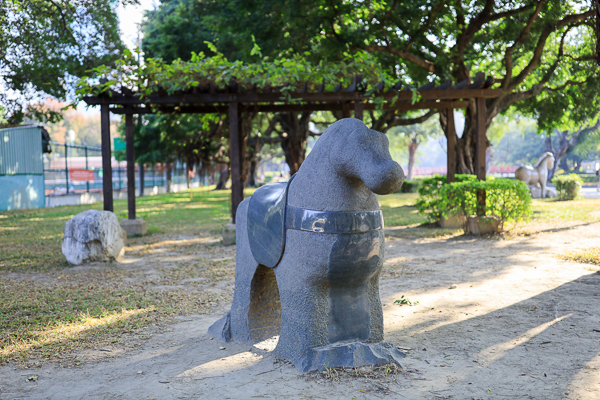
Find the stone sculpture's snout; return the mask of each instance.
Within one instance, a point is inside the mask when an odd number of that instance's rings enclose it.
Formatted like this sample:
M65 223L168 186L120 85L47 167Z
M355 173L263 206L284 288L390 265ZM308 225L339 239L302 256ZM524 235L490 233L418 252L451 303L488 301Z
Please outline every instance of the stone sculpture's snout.
M390 159L390 160L378 164L378 173L364 176L361 178L367 187L373 192L379 195L384 195L396 192L399 190L403 183L405 177L402 169L398 163Z
M366 148L364 154L367 156L360 159L357 171L359 177L368 188L373 192L379 195L384 195L396 192L400 189L405 178L404 172L399 164L392 159L389 150L389 141L387 136L377 131L368 129L360 136L361 147Z

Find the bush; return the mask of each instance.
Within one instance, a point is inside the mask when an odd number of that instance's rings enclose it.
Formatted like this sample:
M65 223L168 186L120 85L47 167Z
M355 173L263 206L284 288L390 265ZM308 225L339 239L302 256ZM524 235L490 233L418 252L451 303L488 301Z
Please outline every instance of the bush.
M419 197L416 203L416 207L421 214L426 216L430 222L435 222L439 220L441 216L441 207L442 198L440 193L440 189L447 184L447 176L435 176L421 181L418 189ZM456 174L455 177L455 182L476 181L476 175Z
M486 181L469 180L444 185L439 191L442 199L439 206L441 215L447 216L451 214L461 214L468 216L477 214L477 190L485 190L486 196L485 216L496 216L500 222L500 229L502 229L505 222L519 222L527 219L532 215L531 202L531 197L528 186L524 182L510 179L491 179Z
M558 198L561 200L572 200L576 198L580 197L580 193L582 185L582 179L578 175L574 174L563 175L556 176L551 180L555 186L558 193Z
M404 193L416 193L422 182L423 181L418 180L414 180L410 181L406 180L403 183L399 192Z

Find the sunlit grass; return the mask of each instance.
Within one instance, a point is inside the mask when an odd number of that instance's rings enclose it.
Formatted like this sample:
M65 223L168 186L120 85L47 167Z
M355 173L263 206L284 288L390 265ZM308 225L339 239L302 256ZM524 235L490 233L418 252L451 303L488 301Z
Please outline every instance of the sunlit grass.
M91 205L71 206L43 209L9 211L0 213L0 244L2 249L0 253L0 271L47 271L65 268L67 264L61 251L61 244L66 221L76 214L89 209L102 210L103 203ZM218 234L230 218L230 191L214 191L210 187L194 189L192 200L189 191L136 198L137 216L146 220L150 234L184 234L204 236ZM127 200L116 200L114 204L116 215L121 219L127 218ZM254 190L247 190L245 194L249 196Z
M600 265L600 247L595 247L589 249L577 251L573 251L562 254L560 258L571 261L590 264Z
M127 284L123 279L128 273L116 268L112 270L93 271L76 279L66 275L55 275L53 282L20 281L4 278L0 279L0 363L12 360L44 360L79 349L89 349L112 343L120 343L124 335L135 333L146 326L160 324L175 315L184 315L209 312L221 299L219 295L208 293L167 292L156 290L146 290L143 286ZM198 266L192 275L197 277L202 268Z
M418 225L426 222L426 218L418 213L417 209L414 205L419 195L415 193L397 193L391 195L379 196L380 207L383 213L385 226L388 227L397 226Z
M534 213L534 219L545 221L556 219L583 221L589 221L600 220L600 215L589 214L595 211L600 211L600 199L584 199L568 201L560 201L553 199L534 199L532 204Z

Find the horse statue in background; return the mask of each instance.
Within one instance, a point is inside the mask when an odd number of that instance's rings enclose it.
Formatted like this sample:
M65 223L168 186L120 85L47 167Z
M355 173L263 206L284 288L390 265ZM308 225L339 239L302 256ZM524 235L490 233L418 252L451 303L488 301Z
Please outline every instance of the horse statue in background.
M528 166L520 166L515 172L515 178L526 183L528 185L535 185L535 187L541 187L541 198L545 198L547 194L546 184L548 176L548 171L554 167L555 158L551 152L545 152L540 158L534 167Z

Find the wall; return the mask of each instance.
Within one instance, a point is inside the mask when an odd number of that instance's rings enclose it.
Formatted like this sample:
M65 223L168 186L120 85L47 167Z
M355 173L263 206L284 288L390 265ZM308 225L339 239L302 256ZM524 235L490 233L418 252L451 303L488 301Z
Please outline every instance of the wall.
M0 177L0 211L19 209L40 208L45 207L44 179L43 175L4 175Z
M17 209L38 208L45 206L45 197L42 152L42 135L41 128L37 126L28 126L0 130L0 211Z

